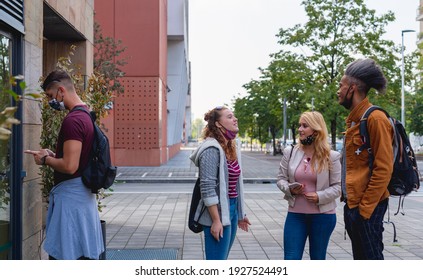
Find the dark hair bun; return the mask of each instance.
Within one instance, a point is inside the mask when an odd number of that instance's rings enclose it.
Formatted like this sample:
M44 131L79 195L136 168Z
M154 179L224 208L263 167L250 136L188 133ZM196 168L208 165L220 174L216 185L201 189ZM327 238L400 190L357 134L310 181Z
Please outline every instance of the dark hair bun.
M208 121L210 118L210 112L208 112L204 114L204 121L208 122Z

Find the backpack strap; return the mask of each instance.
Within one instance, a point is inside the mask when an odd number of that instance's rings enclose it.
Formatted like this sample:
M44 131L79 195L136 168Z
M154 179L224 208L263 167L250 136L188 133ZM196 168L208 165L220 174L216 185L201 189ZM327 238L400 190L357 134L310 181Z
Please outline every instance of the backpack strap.
M200 219L207 207L203 204L203 206L199 215L197 219L194 219L194 221L198 223ZM198 188L199 193L200 191L200 178L198 177L195 184L194 188Z
M367 127L367 122L368 118L373 111L378 110L384 112L388 119L390 119L390 115L382 108L378 106L372 105L365 112L360 119L359 130L361 138L363 144L357 149L356 153L359 154L363 151L367 149L369 156L369 166L370 172L372 171L374 158L373 155L372 150L370 146L370 138Z
M78 111L83 111L87 113L90 117L92 119L93 123L95 122L97 118L95 112L93 111L88 111L85 107L81 106L76 106L69 112Z
M294 147L294 144L289 145L291 146L290 154L288 159L287 166L289 166L290 160L291 159ZM288 182L289 180L289 171L288 173Z
M71 112L76 111L82 111L88 114L90 117L92 121L93 127L94 136L93 141L93 145L95 140L96 141L96 126L95 121L96 117L95 112L91 111L91 112L86 109L85 107L81 106L75 106L71 111ZM92 193L98 193L98 191L92 187L91 190ZM92 156L94 152L93 149L92 147L90 153L92 154L89 156ZM80 168L79 166L78 171L82 172L83 170L81 166ZM89 161L88 164L89 166Z
M294 147L293 143L292 145L291 143L291 147L290 156L288 162L289 164L290 159L291 159Z

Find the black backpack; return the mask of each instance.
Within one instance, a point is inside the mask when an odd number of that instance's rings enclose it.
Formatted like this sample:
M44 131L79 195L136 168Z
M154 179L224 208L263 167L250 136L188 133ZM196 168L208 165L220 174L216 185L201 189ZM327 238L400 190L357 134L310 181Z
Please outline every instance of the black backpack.
M193 191L192 195L190 208L188 222L188 226L191 231L195 233L198 233L203 231L203 226L198 222L200 218L204 212L207 206L203 206L203 207L198 218L199 219L194 219L195 214L200 200L201 199L200 184L200 178L197 178Z
M76 107L72 110L77 110L86 112L91 118L94 128L94 139L89 161L86 167L81 171L81 175L84 185L90 189L92 193L97 193L101 189L108 189L114 182L116 175L117 167L112 165L111 160L109 142L107 137L100 128L96 125L95 121L96 117L94 112L89 112L83 107Z
M363 115L360 121L360 134L364 144L359 148L360 152L366 149L369 151L369 167L371 171L372 169L374 159L370 147L370 140L367 128L367 120L369 115L375 110L380 110L384 112L393 126L394 134L394 139L393 148L394 156L393 171L388 188L390 195L395 196L405 196L413 191L417 191L420 187L419 174L416 160L414 152L410 144L409 140L402 123L392 117L383 109L377 106L371 106Z

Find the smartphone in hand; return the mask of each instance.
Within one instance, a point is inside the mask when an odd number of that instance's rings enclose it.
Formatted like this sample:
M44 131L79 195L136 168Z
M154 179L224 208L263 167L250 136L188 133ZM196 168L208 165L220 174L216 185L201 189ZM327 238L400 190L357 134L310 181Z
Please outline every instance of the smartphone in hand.
M24 153L31 154L33 155L38 154L39 151L29 150L24 150Z
M289 183L289 188L292 189L302 185L303 184L296 182L292 182L294 183Z

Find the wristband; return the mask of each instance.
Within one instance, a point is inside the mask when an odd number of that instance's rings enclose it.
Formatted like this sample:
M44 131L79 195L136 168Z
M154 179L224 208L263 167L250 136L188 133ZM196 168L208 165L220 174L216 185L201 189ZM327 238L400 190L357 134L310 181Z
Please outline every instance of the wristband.
M46 163L46 159L48 155L46 155L42 157L41 160L41 165L45 165Z

